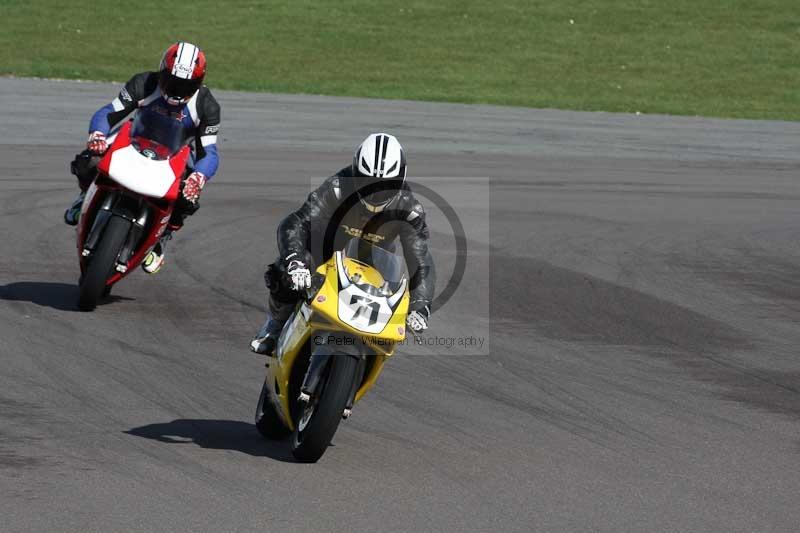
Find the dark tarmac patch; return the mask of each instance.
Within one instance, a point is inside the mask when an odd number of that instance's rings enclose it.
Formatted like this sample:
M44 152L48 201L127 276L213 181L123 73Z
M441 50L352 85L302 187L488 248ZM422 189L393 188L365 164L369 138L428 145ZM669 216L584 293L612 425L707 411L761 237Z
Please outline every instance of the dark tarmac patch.
M714 256L710 253L700 257L686 257L674 254L669 257L670 263L674 266L691 272L701 277L732 287L745 290L773 301L782 302L790 306L795 312L792 320L800 321L800 262L789 257L772 255L763 250L752 250L741 247L726 257Z
M653 357L664 358L689 373L693 379L720 387L719 397L773 413L800 418L800 372L780 372L754 366L745 366L730 355L757 349L757 341L742 330L679 305L591 276L532 259L493 256L493 260L515 265L517 279L526 283L524 293L519 292L520 284L497 284L490 293L492 317L500 319L499 328L517 327L557 341L645 348L642 353ZM749 288L757 288L768 293L776 289L772 296L791 297L791 292L778 291L778 279L790 285L796 279L786 275L791 270L786 261L772 263L776 277L771 278L764 272L749 279L759 285L745 284ZM731 270L727 270L725 279L732 279ZM759 265L768 268L769 262L761 261Z
M752 347L752 340L743 332L729 325L668 301L585 274L558 267L544 261L493 254L492 272L498 272L499 264L514 265L514 283L494 283L491 292L491 317L515 323L524 328L532 328L543 337L564 341L626 346L648 346L675 349L693 353L717 353L723 350L740 350Z
M28 470L53 464L38 448L41 438L30 434L30 427L45 423L50 418L44 415L42 409L38 406L28 402L24 402L0 396L0 469L17 470Z

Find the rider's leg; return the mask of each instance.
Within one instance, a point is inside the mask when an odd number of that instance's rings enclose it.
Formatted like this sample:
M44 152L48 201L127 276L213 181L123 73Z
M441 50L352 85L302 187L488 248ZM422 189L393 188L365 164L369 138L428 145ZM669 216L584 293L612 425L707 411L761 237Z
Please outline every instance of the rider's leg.
M97 175L97 164L100 158L95 156L90 152L86 150L76 155L70 166L71 173L77 177L79 184L80 191L78 195L64 213L64 221L69 225L77 225L86 191Z
M251 350L257 353L268 354L274 350L278 336L295 307L300 297L298 293L292 290L281 267L281 262L277 261L269 266L265 275L265 279L269 293L269 311L266 320L251 342Z
M182 228L187 217L193 215L199 208L199 202L190 202L181 195L177 200L166 229L156 244L143 261L142 267L145 272L152 274L158 272L164 263L166 245L167 241L171 239L174 232Z

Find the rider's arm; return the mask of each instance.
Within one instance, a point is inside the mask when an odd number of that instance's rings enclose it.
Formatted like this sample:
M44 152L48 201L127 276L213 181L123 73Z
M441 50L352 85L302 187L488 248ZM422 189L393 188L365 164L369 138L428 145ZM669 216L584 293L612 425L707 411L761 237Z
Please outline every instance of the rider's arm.
M197 128L195 143L198 158L194 166L195 170L203 174L207 179L211 179L217 171L220 160L217 143L221 117L220 106L207 88L202 87L198 96L198 112L200 116L200 121Z
M281 257L285 258L294 253L304 256L310 246L310 234L312 226L324 228L339 204L341 194L337 175L327 179L323 184L310 194L302 206L297 210L289 215L279 224L277 232L278 238L278 246Z
M114 126L120 122L129 114L138 107L138 103L157 87L157 75L147 72L134 75L125 85L113 101L99 109L92 117L89 128L90 133L97 131L107 135Z
M428 249L429 230L426 223L424 210L421 204L414 199L410 209L402 211L407 223L402 224L400 235L408 270L411 276L409 285L411 292L411 299L408 307L412 310L417 310L427 307L429 311L435 288L435 272L432 257Z

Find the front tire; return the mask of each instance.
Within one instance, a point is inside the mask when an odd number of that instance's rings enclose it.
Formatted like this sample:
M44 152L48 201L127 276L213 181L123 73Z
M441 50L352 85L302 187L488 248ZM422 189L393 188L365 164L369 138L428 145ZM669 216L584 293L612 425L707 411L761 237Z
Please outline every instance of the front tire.
M106 282L115 265L118 256L130 230L130 221L113 215L108 222L96 251L91 256L86 270L79 283L79 293L78 308L83 311L92 311L96 306L98 301L106 290Z
M306 407L300 414L301 419L296 421L296 428L292 437L292 453L296 460L303 462L315 462L323 455L330 443L337 429L350 393L353 380L355 379L358 361L349 355L338 354L333 356L328 374L321 392L315 400L313 407ZM303 416L309 416L303 424ZM311 413L306 412L309 408L313 409Z
M255 425L260 434L268 439L275 440L282 439L289 435L290 431L278 416L272 403L270 400L269 393L266 383L263 383L256 410L255 417Z

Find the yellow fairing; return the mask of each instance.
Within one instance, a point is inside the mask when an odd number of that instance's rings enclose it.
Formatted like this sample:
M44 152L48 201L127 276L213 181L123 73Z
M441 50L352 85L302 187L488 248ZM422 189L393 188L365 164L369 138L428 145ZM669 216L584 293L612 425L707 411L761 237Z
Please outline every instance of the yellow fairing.
M311 304L314 311L319 313L336 326L334 330L347 332L355 334L365 342L373 342L382 347L377 349L389 356L394 350L394 343L403 341L405 337L405 318L407 314L409 300L408 291L406 291L391 318L381 332L373 334L360 331L342 322L338 317L338 282L335 259L332 259L318 268L317 272L326 276L324 284ZM383 284L383 278L377 270L360 262L345 257L343 260L345 267L351 275L357 273L361 275L362 279L371 285L379 287Z
M308 340L319 334L340 332L349 333L368 346L373 355L368 362L367 370L355 397L356 402L376 383L386 359L394 353L396 343L405 340L405 319L408 309L409 297L407 289L383 330L376 334L362 332L338 319L339 285L335 256L316 270L325 277L325 281L312 300L301 304L282 334L276 349L276 358L270 360L267 371L266 382L276 406L288 428L294 431L294 424L291 418L289 391L292 371L296 360ZM358 273L363 281L379 288L384 283L380 272L370 266L345 257L342 262L350 274Z
M266 381L268 388L272 391L271 397L273 401L277 400L277 409L289 429L294 430L294 424L291 418L289 400L289 385L295 360L308 339L313 334L313 328L308 324L305 313L298 312L293 315L286 335L282 337L276 350L277 360L273 359L268 363ZM302 304L301 309L307 305Z

